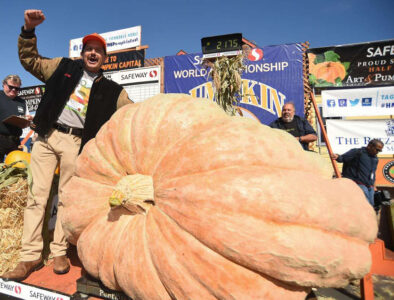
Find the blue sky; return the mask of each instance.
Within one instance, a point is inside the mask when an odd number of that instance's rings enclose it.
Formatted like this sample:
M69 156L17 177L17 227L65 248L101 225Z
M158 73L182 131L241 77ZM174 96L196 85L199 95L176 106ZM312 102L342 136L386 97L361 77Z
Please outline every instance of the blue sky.
M0 0L0 34L1 38L0 75L1 80L8 74L17 74L22 78L23 86L42 84L21 67L17 54L17 37L24 22L23 15L25 9L35 8L43 10L47 20L36 29L38 40L38 49L41 55L47 57L68 56L69 40L94 32L101 33L142 25L142 44L150 46L146 52L146 58L160 57L174 55L182 49L190 53L202 51L200 41L201 37L241 32L245 38L255 42L260 46L284 44L309 41L311 48L383 40L394 39L394 0L270 0L237 0L178 0L156 1L150 0L128 1L115 0L105 1L88 1L24 0L10 1Z

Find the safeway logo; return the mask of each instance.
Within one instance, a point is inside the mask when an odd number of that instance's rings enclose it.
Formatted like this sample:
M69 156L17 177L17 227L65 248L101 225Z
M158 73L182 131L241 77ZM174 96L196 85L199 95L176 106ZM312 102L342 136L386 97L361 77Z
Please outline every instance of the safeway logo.
M262 49L256 48L255 48L251 50L248 56L248 59L251 61L258 61L262 59L263 57L263 53Z
M39 87L36 87L35 90L35 95L37 95L41 94L41 91Z
M21 294L21 290L22 291L20 286L16 286L15 285L14 290L16 294Z
M149 74L150 77L152 78L157 77L158 74L156 70L152 70Z

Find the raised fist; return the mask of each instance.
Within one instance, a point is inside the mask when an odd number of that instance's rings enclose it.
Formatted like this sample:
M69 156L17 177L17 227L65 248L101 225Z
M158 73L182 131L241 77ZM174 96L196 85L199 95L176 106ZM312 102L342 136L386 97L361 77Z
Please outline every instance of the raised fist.
M45 17L42 11L40 10L32 9L30 10L26 10L24 14L25 23L24 25L24 29L29 31L33 29L40 24L45 20Z

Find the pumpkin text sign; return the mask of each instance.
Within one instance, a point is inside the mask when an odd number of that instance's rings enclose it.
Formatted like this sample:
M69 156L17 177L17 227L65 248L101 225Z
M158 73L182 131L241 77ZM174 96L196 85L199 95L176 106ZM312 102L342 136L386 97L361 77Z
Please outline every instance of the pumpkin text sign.
M144 102L123 107L101 128L95 139L88 142L77 161L76 174L66 186L63 197L64 213L61 217L68 241L77 244L79 256L86 270L110 288L122 290L134 299L304 299L311 286L338 287L369 272L371 261L368 245L377 235L377 225L374 211L365 199L361 190L349 179L333 179L316 154L303 151L298 141L284 131L269 128L251 119L227 116L216 104L182 94L160 94Z

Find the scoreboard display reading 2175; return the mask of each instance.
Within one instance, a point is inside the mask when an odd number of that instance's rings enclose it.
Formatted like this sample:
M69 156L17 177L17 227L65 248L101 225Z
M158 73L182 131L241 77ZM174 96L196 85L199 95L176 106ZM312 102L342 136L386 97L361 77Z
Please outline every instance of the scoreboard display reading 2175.
M208 54L221 52L236 51L242 49L242 33L233 33L235 34L222 35L218 36L206 37L201 39L202 49L202 54Z

